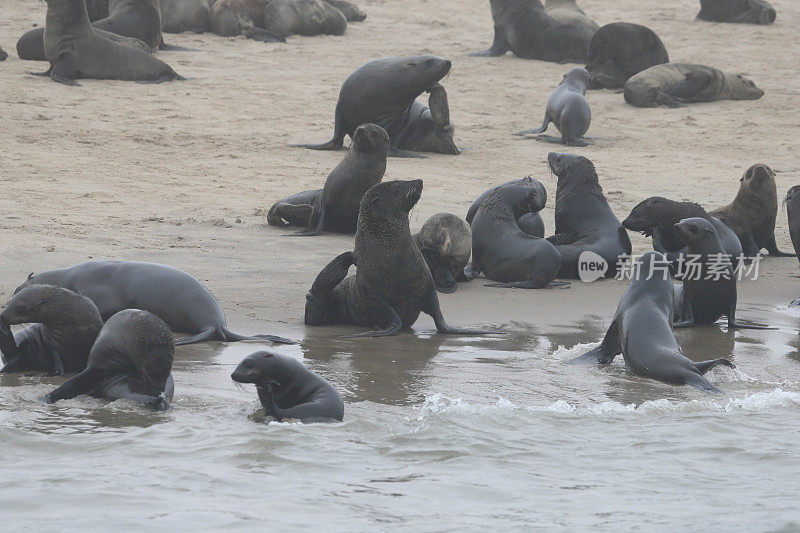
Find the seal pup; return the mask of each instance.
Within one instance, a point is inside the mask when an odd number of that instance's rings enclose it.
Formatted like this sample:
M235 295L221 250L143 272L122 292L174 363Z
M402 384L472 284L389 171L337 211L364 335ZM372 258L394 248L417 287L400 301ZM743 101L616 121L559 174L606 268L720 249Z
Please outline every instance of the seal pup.
M272 0L266 4L264 14L264 29L285 38L291 35L313 36L318 35L343 35L347 28L347 20L343 13L332 5L322 0Z
M238 364L231 377L235 382L243 384L250 383L255 384L260 401L266 412L280 422L284 419L298 419L303 423L343 421L344 404L340 393L325 379L305 367L302 363L291 357L267 351L258 351L248 356Z
M95 260L64 268L50 270L29 276L28 280L15 290L15 294L30 285L44 283L66 288L87 296L97 306L104 321L123 309L134 308L150 311L164 321L173 330L192 335L175 341L177 345L216 340L226 342L261 339L279 343L295 344L291 340L271 335L242 336L227 330L225 315L219 303L201 282L187 273L174 267L153 263L130 261L109 261Z
M729 360L722 358L695 363L682 354L672 330L673 312L673 290L669 272L669 263L663 255L657 252L648 252L636 260L634 275L619 304L611 324L599 346L580 357L567 361L568 364L583 363L610 364L618 354L622 353L626 365L634 374L676 385L690 385L706 392L723 393L720 389L709 382L703 375L719 364L736 368Z
M354 4L351 3L345 0L323 0L327 3L338 9L345 17L348 22L360 22L366 19L366 14Z
M588 46L586 69L589 73L589 89L616 89L623 88L628 79L636 74L653 66L669 62L669 56L663 43L656 33L642 25L620 22L616 22L601 27L593 36Z
M510 50L517 56L526 59L534 59L564 63L568 62L585 63L588 44L597 27L593 22L573 20L568 23L564 23L549 15L539 0L491 0L490 4L494 27L494 38L492 46L487 50L470 54L479 57L498 57Z
M211 9L208 0L159 0L159 6L162 24L162 31L168 33L181 33L187 31L198 33L203 33L208 29Z
M385 130L376 124L363 124L357 128L353 136L353 140L344 159L329 173L322 190L306 191L278 201L270 209L267 216L268 224L277 226L294 225L306 226L305 230L295 234L299 236L317 235L323 230L345 233L354 233L356 229L360 201L366 191L381 180L385 172L390 140Z
M81 373L71 378L43 398L44 402L48 404L82 395L110 400L127 399L141 403L155 410L166 410L171 403L174 391L174 382L171 372L174 355L174 339L168 326L152 313L137 309L127 309L114 314L101 329L89 354L87 366Z
M702 65L679 63L667 63L651 67L631 77L624 85L624 97L626 102L637 107L657 107L663 105L670 107L679 107L687 103L708 102L722 100L757 100L763 96L764 91L757 87L754 82L740 75L726 73L718 69Z
M740 187L736 197L731 204L711 211L710 215L717 217L734 231L740 239L744 255L748 257L755 257L762 248L766 248L771 256L784 257L792 257L796 255L778 250L774 232L778 209L777 192L774 172L765 164L756 164L747 169L740 180Z
M784 204L787 210L788 223L793 247L796 255L800 262L800 186L793 186L788 191L784 200Z
M442 314L432 275L421 253L412 239L409 227L409 213L421 196L423 185L422 180L382 182L369 189L361 201L354 250L340 254L319 273L306 297L305 325L346 324L371 327L376 329L354 337L377 337L393 335L404 329L410 329L422 311L432 317L439 332L449 334L486 334L494 332L448 327ZM347 277L348 268L357 265L356 275Z
M543 124L539 128L517 132L515 135L539 134L545 132L550 122L554 123L561 134L561 139L550 136L540 135L537 139L573 146L588 146L587 142L582 139L589 127L591 120L591 112L588 102L585 97L589 80L589 74L586 69L578 67L565 74L559 85L548 99Z
M627 256L631 254L632 248L627 232L622 226L605 199L593 163L586 158L578 155L550 152L548 157L549 168L558 177L555 212L555 235L547 238L561 254L561 266L558 278L578 278L578 265L581 254L588 251L598 254L607 264L606 277L614 276L618 267L617 263L620 256Z
M529 212L522 215L517 221L521 230L530 235L537 237L544 237L545 230L543 220L539 212ZM475 214L484 201L497 187L492 187L480 195L471 205L466 215L466 219L467 223L471 224ZM501 187L514 184L518 184L536 187L541 186L541 183L528 176L519 180L511 180L500 185ZM543 187L539 194L544 193L544 201L546 204L546 192Z
M776 18L776 11L766 0L700 0L701 10L695 19L716 22L760 24L765 25L772 24Z
M94 303L88 298L70 290L49 285L31 285L14 294L0 314L0 355L4 364L0 372L40 371L53 375L82 371L85 367L90 350L103 324L100 313ZM28 323L33 324L13 335L9 326Z
M273 32L264 29L265 23L265 9L271 0L217 0L211 9L209 20L209 28L211 32L224 37L229 37L241 35L249 39L264 42L285 42L285 38Z
M390 57L369 61L352 73L344 82L341 88L335 112L335 125L333 138L325 144L295 144L291 146L320 150L337 150L342 147L345 135L352 136L358 126L365 123L375 123L384 128L391 138L389 156L418 157L403 150L410 142L416 150L456 154L461 153L453 142L453 126L450 121L445 89L438 83L451 69L451 61L436 56L424 55L405 57ZM429 108L415 100L425 91L432 93ZM427 141L432 133L436 142L429 146Z
M412 235L413 240L422 254L432 274L437 291L444 293L451 293L456 291L457 287L456 281L468 281L463 271L470 257L472 248L472 236L470 226L463 220L455 215L448 213L437 213L426 221L418 233Z
M541 211L546 201L546 194L540 182L533 180L533 186L516 183L495 188L483 201L474 216L472 223L472 240L473 260L467 276L472 279L482 271L488 279L499 282L488 286L530 289L544 288L550 285L565 285L551 283L558 273L561 265L561 256L556 247L545 239L532 236L522 231L516 221L524 213Z

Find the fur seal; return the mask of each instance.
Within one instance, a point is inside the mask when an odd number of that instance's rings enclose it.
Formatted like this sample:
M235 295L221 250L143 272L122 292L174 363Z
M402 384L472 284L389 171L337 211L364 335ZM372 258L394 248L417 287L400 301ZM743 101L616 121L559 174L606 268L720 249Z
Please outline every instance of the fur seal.
M347 27L347 20L342 12L330 4L322 0L273 0L265 5L264 19L265 29L285 38L291 35L313 36L318 35L343 35Z
M578 67L569 71L548 99L546 110L542 126L536 129L521 131L514 135L538 134L543 133L552 121L561 133L561 139L551 136L539 135L537 139L573 146L585 146L589 144L582 140L591 123L591 112L588 102L585 97L589 80L589 74L586 69Z
M517 221L518 224L523 231L528 234L537 237L544 237L545 230L543 220L539 212L529 212L522 215ZM483 202L497 187L493 187L483 193L473 202L468 211L466 217L467 223L471 224L477 210ZM500 185L500 187L515 184L520 184L530 186L536 186L533 179L529 176L518 180L511 180ZM541 184L537 179L535 183Z
M22 60L41 61L47 61L44 46L44 28L36 28L23 35L18 41L16 46L18 55ZM126 37L120 35L95 28L95 33L115 42L138 49L149 54L153 51L146 43L136 38Z
M463 220L455 215L448 213L437 213L426 221L418 233L411 236L421 252L432 274L437 291L444 293L450 293L455 292L457 288L456 281L468 281L464 275L463 270L470 258L472 247L472 238L470 226Z
M242 35L249 39L264 42L285 42L285 38L273 32L264 29L265 23L264 15L266 6L272 0L217 0L211 9L209 21L209 28L211 32L221 36L228 37Z
M29 285L44 283L66 288L84 295L94 302L104 320L124 309L135 308L149 311L165 321L172 330L192 335L175 341L177 345L216 340L230 342L245 340L264 339L274 342L294 344L294 341L271 335L242 336L227 330L225 315L219 303L202 283L187 273L176 268L160 264L131 261L109 261L95 260L64 268L49 270L30 276L15 292L19 292Z
M345 17L348 22L360 22L366 19L366 14L355 5L345 0L323 0L327 3L339 10Z
M593 20L589 18L586 14L577 4L575 0L545 0L544 5L545 10L548 15L558 21L564 24L570 24L581 25L592 30L597 31L599 27Z
M491 10L494 26L494 38L492 46L487 50L470 54L471 56L496 57L501 56L510 50L517 56L526 59L534 59L564 63L568 62L585 63L588 44L597 28L597 24L574 19L566 24L548 14L539 0L490 0Z
M291 357L267 351L258 351L248 356L238 364L231 377L236 383L251 383L256 385L258 396L267 413L279 422L285 419L298 419L303 423L343 421L344 405L341 395L334 386L322 377L306 368L303 364Z
M741 243L744 255L748 257L754 257L765 247L771 256L792 257L796 255L780 251L777 247L774 231L778 208L777 191L774 172L765 164L756 164L747 169L740 180L740 187L736 197L731 204L712 211L708 214L718 218L735 232Z
M0 46L0 61L4 61L6 60L8 56L7 52L5 52Z
M609 267L604 276L613 277L618 269L617 260L622 255L630 255L632 250L628 234L612 211L603 194L594 166L591 161L584 157L576 155L550 152L548 156L549 168L558 177L555 212L555 235L547 238L561 254L561 267L558 274L558 278L578 278L578 265L581 254L586 251L591 251L603 258Z
M619 304L611 324L599 346L587 353L567 362L571 364L580 363L610 364L617 355L621 353L628 368L635 374L676 385L690 385L706 392L723 393L720 389L709 382L702 374L721 364L735 369L733 363L723 358L695 363L682 355L672 329L673 307L673 291L667 259L659 252L648 252L636 261L634 275Z
M700 0L701 10L695 19L715 22L744 23L767 25L773 23L776 18L776 11L766 0Z
M421 196L423 185L422 180L382 182L369 189L361 201L354 250L340 254L319 273L306 297L305 325L349 324L376 328L356 337L376 337L393 335L412 326L422 311L432 317L440 334L485 334L493 332L453 328L447 325L441 311L432 275L421 253L412 239L409 227L409 213ZM357 266L356 274L346 278L348 269L353 265Z
M91 22L98 20L103 19L109 16L109 0L86 0L87 12Z
M335 112L335 129L333 138L325 144L298 144L293 146L321 150L336 150L341 149L345 135L351 136L359 125L372 122L379 125L387 131L391 140L389 156L414 156L402 150L413 150L455 154L461 153L453 141L453 126L449 119L449 109L445 89L438 83L451 69L451 61L436 56L424 55L407 57L390 57L369 61L352 73L344 82L341 88ZM415 100L425 91L430 92L429 108Z
M208 0L159 0L159 5L162 24L162 31L168 33L181 33L187 31L198 33L204 33L209 27L210 9Z
M800 262L800 186L793 186L788 191L784 200L784 205L786 206L790 235L795 253Z
M94 303L88 298L70 290L49 285L31 285L16 293L9 301L0 315L0 352L4 365L0 372L38 371L58 375L81 371L85 368L89 352L103 324L100 313ZM10 325L32 323L26 328L12 335Z
M174 341L171 331L165 323L153 314L139 309L126 309L114 314L101 329L91 350L85 370L68 380L43 398L49 404L83 395L110 400L127 399L142 403L155 410L166 410L171 403L174 391L174 382L171 373L174 354Z
M481 271L489 279L500 283L489 286L531 289L543 288L549 285L558 273L561 265L561 256L556 247L545 239L532 236L522 231L517 222L522 214L541 211L546 202L546 192L539 180L532 180L532 184L514 183L495 188L483 201L477 210L472 221L472 239L473 261L467 277L476 277Z
M764 91L760 89L750 80L741 75L725 73L718 69L702 65L679 63L667 63L651 67L631 77L624 85L624 97L626 102L637 107L656 107L663 105L670 107L679 107L687 103L708 102L722 100L755 100L763 97Z
M357 224L359 205L363 194L371 187L380 181L385 173L390 141L388 135L384 129L374 124L362 124L355 131L351 145L342 161L333 169L327 178L322 190L306 191L278 201L269 210L267 220L270 225L283 226L287 224L306 226L304 231L294 234L303 236L316 235L323 230L345 233L355 233Z
M653 66L669 62L669 56L663 43L656 33L645 26L622 22L616 22L601 27L593 36L588 46L586 68L589 73L589 89L622 89L629 78Z

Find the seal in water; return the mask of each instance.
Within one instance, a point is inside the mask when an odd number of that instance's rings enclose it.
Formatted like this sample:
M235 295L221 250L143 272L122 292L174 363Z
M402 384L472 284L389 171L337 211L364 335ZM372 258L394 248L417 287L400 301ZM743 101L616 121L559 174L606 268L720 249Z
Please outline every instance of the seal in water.
M529 212L522 215L517 221L518 224L523 231L528 234L537 237L544 237L545 230L543 220L539 212ZM471 224L475 214L482 203L497 187L493 187L480 195L473 203L470 207L467 213L466 218L467 223ZM500 185L500 187L516 184L525 185L532 187L537 187L542 184L528 176L519 180L511 180ZM545 195L547 192L542 189Z
M332 5L322 0L273 0L266 4L264 13L265 29L285 38L294 34L306 36L325 35L343 35L347 27L347 21L343 13Z
M589 89L622 89L629 78L653 66L670 62L667 51L659 36L650 29L641 25L622 22L616 22L601 27L593 36L588 47L588 57L586 68L589 72Z
M708 102L722 100L757 100L765 93L751 81L741 75L725 73L715 68L702 65L678 63L667 63L651 67L631 77L624 85L624 97L626 102L637 107L656 107L663 105L670 107L679 107L687 103Z
M375 123L384 128L391 138L390 156L414 157L402 149L454 154L461 153L453 141L453 126L449 119L449 111L445 89L438 83L450 71L451 61L438 57L425 55L408 57L388 57L367 62L351 74L342 85L335 111L335 129L333 138L325 144L299 144L294 146L320 150L336 150L341 149L345 135L352 136L358 126L365 123ZM430 92L429 108L415 100L425 91Z
M258 351L248 356L238 364L231 377L236 383L250 383L255 384L261 404L270 415L280 422L284 419L298 419L303 423L343 421L344 405L340 393L325 379L305 367L302 363L291 357L267 351Z
M383 128L374 124L363 124L356 129L349 149L343 160L329 174L322 190L306 191L278 201L270 209L267 216L268 224L277 226L294 225L307 226L304 231L294 234L303 236L316 235L323 230L345 233L354 233L356 229L360 201L366 191L381 180L385 172L389 143L389 136Z
M327 3L338 9L345 17L348 22L360 22L366 19L366 14L355 5L345 0L323 0Z
M517 56L526 59L536 59L545 61L586 63L588 44L597 27L593 22L589 24L575 20L564 23L549 15L539 0L490 0L491 10L494 26L494 40L491 48L485 51L472 53L471 56L484 56L494 57L501 56L510 50Z
M468 281L464 275L463 270L470 258L472 247L472 239L470 225L455 215L448 213L437 213L426 221L418 233L414 234L412 238L422 254L432 274L437 291L444 293L451 293L456 291L457 287L456 281Z
M89 354L87 366L84 370L44 397L44 401L49 404L83 395L110 400L127 399L142 403L155 410L166 410L171 403L174 391L174 382L171 373L174 354L174 339L168 326L152 313L137 309L127 309L114 314L102 328Z
M209 26L210 31L221 36L233 36L242 35L249 39L264 42L285 42L285 38L273 32L265 30L265 8L271 0L218 0L213 6L210 13Z
M787 211L788 223L792 242L795 254L800 262L800 186L793 186L788 191L784 201Z
M723 315L727 316L728 328L759 329L773 329L768 327L745 325L736 322L735 315L737 299L736 279L732 265L725 254L714 226L707 220L697 217L682 220L675 225L675 231L679 239L687 245L688 254L696 257L696 268L686 269L682 285L675 285L674 316L674 327L690 327L696 325L713 324Z
M187 31L198 33L203 33L208 29L211 8L209 6L208 0L159 0L159 5L162 24L162 31L168 33L181 33Z
M701 10L695 19L715 22L744 23L767 25L773 23L776 18L776 11L766 0L700 0Z
M650 197L635 206L628 217L622 222L622 226L628 230L639 232L646 236L652 236L653 247L657 251L665 254L671 262L677 261L682 255L685 259L686 247L678 238L675 232L674 226L683 219L697 217L708 220L714 226L724 251L735 263L742 254L742 247L739 239L734 231L717 218L710 215L698 203L688 202L679 202L660 197Z
M31 285L16 293L9 301L0 315L0 352L4 365L0 372L42 371L48 374L62 375L66 373L83 371L92 346L103 324L99 311L89 298L63 288L46 285ZM32 323L26 328L14 334L10 332L10 325Z
M736 197L731 204L711 211L710 215L717 217L737 234L741 243L744 255L748 257L755 257L762 248L766 248L771 256L792 257L796 255L780 251L777 247L774 233L778 208L777 191L774 172L766 164L755 164L746 170L740 181L740 187Z
M376 337L393 335L412 326L422 311L432 317L439 332L450 334L486 334L494 332L453 328L447 325L441 311L432 275L421 253L411 238L408 215L422 194L423 180L382 182L369 189L362 199L359 214L354 251L340 254L319 273L306 297L305 325L350 324L376 328L355 337ZM349 266L356 264L356 274L345 279Z
M130 261L98 261L85 262L71 267L49 270L29 277L27 281L17 288L15 294L30 285L44 283L66 288L87 296L98 308L104 320L124 309L132 308L150 311L166 322L173 331L184 332L192 335L175 341L177 345L216 340L227 342L261 339L279 343L295 344L291 340L271 335L244 336L227 331L225 315L219 303L202 283L190 275L176 268L160 264Z
M514 135L522 135L543 133L547 128L550 122L553 122L561 133L561 139L551 136L539 135L537 139L573 146L585 146L589 144L582 140L591 123L591 111L585 96L590 75L586 69L578 67L565 74L561 82L548 99L543 123L541 128L521 131Z
M695 363L682 355L672 329L673 307L673 288L670 280L669 265L665 257L657 252L648 252L636 261L633 277L620 302L612 322L599 346L578 358L572 359L568 363L587 363L610 364L618 354L622 353L626 365L634 374L676 385L690 385L706 392L723 393L719 389L702 376L719 364L736 368L729 360L722 358Z
M549 167L558 177L555 212L555 235L547 238L561 254L561 267L557 277L564 278L578 278L579 257L585 252L590 251L600 256L607 264L608 268L605 273L605 277L615 276L618 267L617 263L620 256L631 254L632 249L628 234L610 208L604 196L593 163L586 158L576 155L550 152L548 156Z
M547 287L558 274L561 264L561 255L548 240L529 235L520 229L517 220L522 214L541 211L546 202L546 191L540 182L534 179L532 185L514 183L495 188L483 201L474 216L472 223L472 240L473 260L468 277L476 277L481 271L489 279L500 282L488 286L535 289Z

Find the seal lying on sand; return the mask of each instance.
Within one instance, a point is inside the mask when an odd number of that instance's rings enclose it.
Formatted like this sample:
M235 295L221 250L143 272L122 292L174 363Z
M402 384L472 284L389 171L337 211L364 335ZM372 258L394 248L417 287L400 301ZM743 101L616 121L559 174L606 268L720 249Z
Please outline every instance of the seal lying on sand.
M64 373L79 372L85 368L89 353L103 324L99 311L89 298L63 288L46 285L31 285L16 293L9 301L0 315L0 352L4 365L0 372L40 371L49 374L63 375ZM12 335L9 326L27 323L34 324Z
M165 321L172 330L192 334L175 342L179 345L214 340L232 342L244 340L265 339L273 342L294 344L294 341L271 335L241 336L227 330L225 316L217 300L201 282L185 272L169 266L151 263L130 261L89 261L70 267L51 270L30 276L28 280L15 290L15 294L28 285L44 283L66 288L87 296L98 308L104 320L124 309L133 308L149 311Z
M294 358L267 351L260 351L247 356L235 369L231 376L236 383L251 383L255 384L262 405L268 413L279 422L285 419L299 419L302 423L343 421L344 405L341 395L328 381L308 369Z
M561 267L557 277L564 278L578 278L578 270L580 255L587 251L599 255L607 264L606 277L614 276L618 267L617 263L620 256L631 254L632 248L626 231L612 211L604 196L593 164L586 157L570 154L551 153L547 156L551 171L558 176L555 212L555 235L547 238L561 254Z
M456 281L467 281L463 270L470 258L472 247L472 236L469 224L455 215L447 213L437 213L426 221L418 233L414 234L412 238L422 254L432 274L437 291L444 293L450 293L455 292L457 288Z
M667 51L659 36L650 29L641 25L621 22L604 25L593 36L588 47L588 57L586 68L589 73L589 89L615 89L624 87L629 78L653 66L670 62Z
M588 129L591 121L591 111L585 96L589 80L589 74L587 70L582 68L574 68L565 75L559 85L548 99L544 120L542 126L536 129L521 131L514 135L522 135L543 133L552 121L561 133L561 139L550 136L540 135L537 139L574 146L588 146L582 138Z
M363 124L356 129L352 142L346 156L329 174L322 190L306 191L276 202L269 211L267 218L270 225L283 226L287 224L306 226L306 230L295 235L317 235L323 230L346 233L353 233L356 229L360 201L366 191L381 180L385 172L390 139L384 129L374 124Z
M663 105L670 107L679 107L687 103L706 102L721 100L757 100L765 93L750 80L740 75L729 74L712 67L694 64L674 63L667 63L654 66L635 75L626 82L624 88L624 97L626 102L637 107L656 107Z
M377 123L386 130L391 139L390 156L414 156L403 149L455 154L461 153L453 141L453 126L450 120L445 89L438 83L451 69L451 61L435 56L413 56L408 57L388 57L367 62L351 74L342 85L335 111L335 129L333 138L325 144L299 144L295 146L319 150L336 150L341 149L345 135L352 136L358 126L367 123ZM430 91L429 109L415 99L425 91Z
M766 0L700 0L701 10L698 14L696 19L715 22L746 23L766 25L774 23L776 16L776 11Z
M343 35L347 27L347 21L343 13L332 5L322 0L271 0L265 7L264 17L265 29L283 37L296 34L305 36L326 35Z
M142 403L155 410L166 410L171 402L174 391L174 382L171 374L174 352L174 340L168 326L152 313L136 309L127 309L114 314L102 328L90 352L86 369L66 382L46 396L43 400L48 404L82 395L86 395L110 400L127 399Z
M357 336L375 337L393 335L412 326L422 311L432 317L439 332L453 334L484 334L493 332L453 328L447 325L441 311L437 294L429 268L411 236L408 217L410 211L419 199L423 188L422 180L384 182L374 185L362 198L359 214L354 251L341 254L325 267L316 278L306 298L305 321L306 325L349 324L377 328ZM345 279L349 266L357 265L356 274Z
M159 0L159 4L162 24L162 31L169 33L181 33L187 31L198 33L203 33L208 29L211 9L210 9L208 0Z
M800 262L800 186L794 186L789 189L784 200L784 204L787 210L788 223L793 247L796 255Z
M535 237L544 237L544 222L539 212L527 212L517 219L517 223L524 232ZM475 214L482 203L497 187L493 187L480 195L473 203L470 207L467 213L466 218L467 223L471 224ZM528 176L519 180L512 180L502 184L501 187L514 184L518 184L536 187L541 186L541 183ZM546 204L546 191L542 188L541 192L544 193L544 201Z
M672 330L673 306L673 290L666 258L658 252L648 252L636 261L634 275L620 302L612 322L599 347L567 363L587 363L610 364L617 355L622 353L627 367L635 374L676 385L689 385L708 392L723 393L702 375L720 364L736 368L729 360L723 358L695 363L682 355Z
M273 32L264 29L265 21L264 17L265 9L270 0L217 0L211 10L209 21L209 28L211 32L221 36L233 36L242 35L249 39L265 42L285 42L285 38Z
M360 22L366 19L366 14L355 5L345 0L323 0L327 3L338 9L345 17L348 22Z
M494 26L494 42L489 50L469 54L473 56L502 56L510 49L516 56L526 59L535 59L547 61L585 63L588 44L597 27L594 23L574 19L567 23L562 22L547 13L539 0L490 0L491 10Z

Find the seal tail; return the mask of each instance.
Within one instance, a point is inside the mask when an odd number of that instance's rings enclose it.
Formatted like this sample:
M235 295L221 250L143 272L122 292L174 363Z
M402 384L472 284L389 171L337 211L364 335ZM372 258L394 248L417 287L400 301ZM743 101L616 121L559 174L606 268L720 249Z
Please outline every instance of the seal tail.
M274 343L285 344L297 344L297 341L274 335L264 334L260 334L249 336L240 335L232 332L223 327L221 330L223 336L223 340L227 342L236 342L250 340L267 340Z
M298 147L316 150L338 150L342 148L345 134L342 115L338 102L335 111L335 129L333 137L330 141L322 144L290 144L289 147Z

